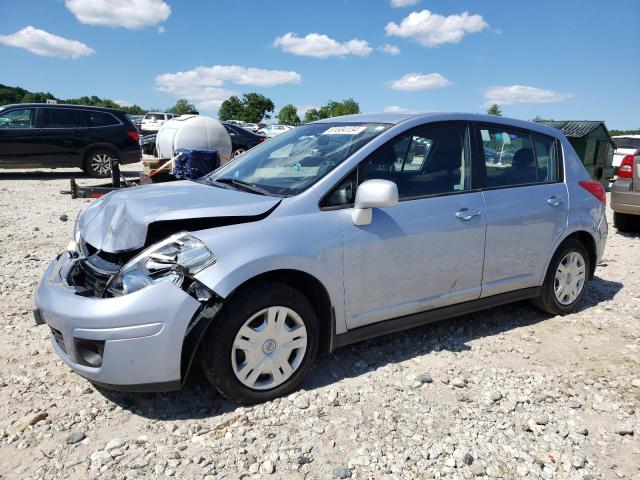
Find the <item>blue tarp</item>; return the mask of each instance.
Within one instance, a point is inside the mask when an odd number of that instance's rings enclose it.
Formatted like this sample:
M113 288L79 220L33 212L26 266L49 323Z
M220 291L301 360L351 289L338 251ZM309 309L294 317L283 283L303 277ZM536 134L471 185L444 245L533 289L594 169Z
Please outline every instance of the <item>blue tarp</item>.
M172 173L177 179L198 179L218 168L219 164L219 157L217 151L198 150L179 149L176 151L177 157L174 159Z

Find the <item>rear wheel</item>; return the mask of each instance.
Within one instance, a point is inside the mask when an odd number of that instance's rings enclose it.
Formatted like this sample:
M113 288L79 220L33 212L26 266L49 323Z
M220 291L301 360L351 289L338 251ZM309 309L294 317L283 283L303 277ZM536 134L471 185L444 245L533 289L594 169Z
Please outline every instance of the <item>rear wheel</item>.
M106 150L92 150L86 157L84 161L83 170L89 175L95 178L106 178L111 176L111 160L115 157L112 151Z
M614 212L614 226L621 232L633 232L640 231L640 216L633 215Z
M239 403L253 403L265 401L290 393L298 387L312 365L318 351L319 327L317 317L311 304L302 293L284 284L273 283L253 286L231 299L204 338L201 353L201 365L206 376L212 385L226 397Z
M533 299L533 304L541 310L554 315L563 315L571 312L576 306L585 293L591 269L590 258L586 249L582 243L574 239L568 239L560 246L554 255L549 266L542 288L540 297Z
M239 147L235 149L234 149L232 153L232 158L235 158L243 154L247 151L244 147Z

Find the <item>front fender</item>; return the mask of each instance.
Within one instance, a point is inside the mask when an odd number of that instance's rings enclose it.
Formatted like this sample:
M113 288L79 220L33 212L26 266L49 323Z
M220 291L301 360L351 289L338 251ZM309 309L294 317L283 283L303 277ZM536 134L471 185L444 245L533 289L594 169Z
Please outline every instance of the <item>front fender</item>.
M279 217L271 216L261 221L193 232L193 234L204 242L216 256L216 263L198 274L195 278L224 299L249 280L263 274L277 270L296 270L310 275L318 280L325 287L336 314L336 332L345 331L344 312L343 261L342 240L339 211L318 211L313 213Z

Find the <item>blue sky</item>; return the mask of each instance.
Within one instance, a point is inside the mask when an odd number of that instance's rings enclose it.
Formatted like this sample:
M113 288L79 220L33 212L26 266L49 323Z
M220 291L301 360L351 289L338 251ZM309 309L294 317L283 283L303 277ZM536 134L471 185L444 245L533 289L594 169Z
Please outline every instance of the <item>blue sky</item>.
M168 108L181 96L197 104L203 113L214 114L221 101L232 93L260 92L273 99L277 109L288 102L303 109L323 105L328 99L341 100L353 96L365 112L388 110L485 112L487 103L499 102L505 115L528 120L538 115L548 118L605 120L610 129L640 128L640 1L550 0L520 1L390 0L244 1L229 0L0 0L0 82L37 91L49 91L61 98L95 95L156 108Z

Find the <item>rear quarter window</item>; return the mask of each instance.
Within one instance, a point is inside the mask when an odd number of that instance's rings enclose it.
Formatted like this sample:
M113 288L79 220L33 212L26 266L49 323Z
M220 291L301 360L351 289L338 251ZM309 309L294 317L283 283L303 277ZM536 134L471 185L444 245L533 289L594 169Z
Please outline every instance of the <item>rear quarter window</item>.
M91 127L99 127L119 125L120 123L114 116L108 113L104 112L95 112L91 111L87 112L89 125Z

